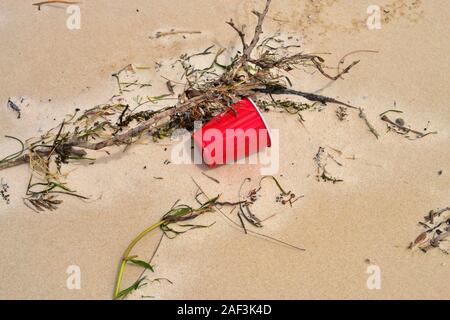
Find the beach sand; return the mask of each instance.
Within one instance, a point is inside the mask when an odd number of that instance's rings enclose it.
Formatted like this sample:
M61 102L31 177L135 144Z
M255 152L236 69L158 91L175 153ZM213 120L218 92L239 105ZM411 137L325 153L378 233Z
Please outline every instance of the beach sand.
M450 13L448 1L378 1L380 5L391 4L384 13L381 30L369 30L365 25L367 7L374 1L329 1L279 0L273 2L266 25L266 35L279 30L291 33L301 40L304 52L326 53L328 65L335 66L346 53L358 50L375 50L379 53L359 53L348 57L345 61L362 60L344 79L331 83L319 75L296 72L293 77L295 88L332 96L364 108L369 119L380 133L380 139L375 139L357 113L351 111L348 120L340 123L335 115L336 106L330 105L321 112L305 112L303 127L295 116L276 112L265 113L269 125L280 133L280 168L277 176L284 187L303 197L290 208L274 205L275 186L268 183L258 204L257 213L263 217L275 216L265 222L261 232L306 249L303 253L263 239L246 235L218 213L207 214L195 222L206 225L216 222L211 228L190 231L172 240L164 239L153 261L157 271L148 278L168 278L174 283L154 282L134 293L130 298L183 299L449 299L449 257L437 249L426 253L407 250L408 245L422 230L417 224L430 210L450 205L450 169L449 54ZM68 182L71 187L91 197L88 202L67 198L55 213L36 214L22 203L30 172L26 165L2 171L0 175L10 185L11 203L0 202L0 232L3 242L0 251L0 299L111 299L117 270L123 250L142 229L158 220L180 198L182 203L195 204L195 179L210 196L222 194L223 199L235 200L240 183L249 176L257 183L261 168L252 165L224 166L211 170L195 165L163 164L170 156L170 141L131 146L125 153L117 148L113 155L98 154L99 159L95 165L72 166ZM224 22L232 18L249 29L255 22L250 10L262 8L264 1L114 1L98 0L81 2L81 30L70 30L65 26L68 15L64 8L42 7L40 11L29 1L4 0L0 4L1 59L0 136L11 135L24 139L46 131L77 107L83 110L107 101L117 90L112 74L129 63L153 66L158 62L176 58L182 53L202 50L211 44L236 49L239 45L236 35ZM387 130L377 115L394 107L405 112L402 116L414 128L434 130L439 133L413 142ZM343 151L335 173L345 181L336 184L317 182L313 158L320 146ZM146 238L135 250L140 257L150 257L161 235L156 233ZM68 266L79 266L81 271L81 290L69 290L66 285ZM21 120L6 105L8 97L28 97L30 106L23 108ZM371 265L379 266L381 273L381 290L369 290L367 268ZM203 33L152 39L156 32L171 29L198 31ZM159 94L166 81L152 70L150 94ZM16 151L17 144L3 137L0 141L1 155ZM125 279L129 285L138 278L140 269L129 267ZM217 184L204 176L203 171L222 182Z

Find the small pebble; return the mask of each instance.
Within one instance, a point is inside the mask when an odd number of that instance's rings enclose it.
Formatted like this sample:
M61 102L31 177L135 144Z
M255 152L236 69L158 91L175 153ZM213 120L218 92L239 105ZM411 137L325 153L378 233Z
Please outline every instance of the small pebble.
M405 121L401 118L397 118L395 121L396 124L403 127L405 125Z

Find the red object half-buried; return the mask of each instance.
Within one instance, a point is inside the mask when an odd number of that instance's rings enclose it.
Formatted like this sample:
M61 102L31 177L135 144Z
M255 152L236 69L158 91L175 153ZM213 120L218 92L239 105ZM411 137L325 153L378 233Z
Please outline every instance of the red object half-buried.
M193 138L197 148L201 151L203 161L210 167L214 167L223 164L229 164L259 152L272 145L270 130L259 109L251 99L245 98L235 104L229 109L214 118L193 134Z

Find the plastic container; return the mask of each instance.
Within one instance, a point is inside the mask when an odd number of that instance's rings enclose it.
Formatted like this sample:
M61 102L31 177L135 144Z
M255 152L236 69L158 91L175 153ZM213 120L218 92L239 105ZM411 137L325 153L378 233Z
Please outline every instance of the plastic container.
M235 104L228 110L217 116L193 134L193 139L196 146L201 152L204 163L210 167L214 167L218 165L234 163L239 160L261 151L270 146L272 142L269 128L259 109L251 99L245 98Z

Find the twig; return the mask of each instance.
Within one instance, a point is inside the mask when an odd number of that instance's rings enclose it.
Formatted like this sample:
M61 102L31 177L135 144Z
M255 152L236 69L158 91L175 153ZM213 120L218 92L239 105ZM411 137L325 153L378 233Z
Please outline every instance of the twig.
M365 123L369 129L369 130L376 138L377 139L379 138L379 134L373 126L369 121L363 109L361 108L359 108L360 112L359 113L359 117L364 120Z
M220 184L220 181L219 180L208 175L204 172L200 172L203 173L201 174L213 181L218 184Z
M435 218L440 216L444 213L448 211L450 211L450 206L442 209L436 210L434 210L430 211L428 215L425 218L426 221L428 221L433 224Z
M226 22L229 25L236 31L241 41L242 47L243 47L243 51L247 50L248 45L247 44L245 39L244 26L242 26L242 29L239 29L234 23L232 19L230 21Z
M247 233L258 237L265 238L265 239L294 249L301 251L306 251L306 249L302 248L296 246L275 238L267 235L250 230L247 229ZM235 226L242 230L242 226L238 223L237 223L226 215L219 207L215 206L214 206L217 211L227 220ZM201 191L205 198L208 198L208 196L196 181L191 177L191 178L194 183L199 189Z
M17 119L20 119L21 117L21 111L20 107L9 98L7 104L8 107L17 113Z
M325 96L312 93L304 92L290 89L282 87L270 87L266 88L257 88L252 91L276 95L295 95L303 97L310 101L319 102L323 104L331 103L340 105L345 106L352 109L360 109L358 108L330 97Z
M263 24L266 16L269 10L270 4L271 4L271 0L267 0L266 3L265 7L262 13L260 13L256 11L252 11L253 14L257 16L258 21L255 30L254 35L252 40L243 53L243 59L247 60L251 58L251 54L254 49L258 43L260 39L260 36L263 32Z
M243 220L240 212L238 212L237 215L239 219L245 234L249 234L248 233L247 229Z
M61 1L56 0L52 1L45 1L31 4L34 6L37 6L39 11L40 9L41 11L41 6L45 5L54 4L65 4L69 5L76 4L80 4L80 2L68 1Z
M438 248L446 254L450 254L449 250L442 246L442 242L446 241L447 238L450 237L450 215L444 216L443 215L445 212L450 211L450 206L442 209L436 210L431 210L425 218L425 222L419 222L420 225L424 227L427 230L423 232L410 244L409 249L417 248L426 253L428 251L434 248Z
M182 34L199 34L203 33L200 31L176 31L160 32L161 31L157 32L156 31L155 38L159 38L167 36Z

